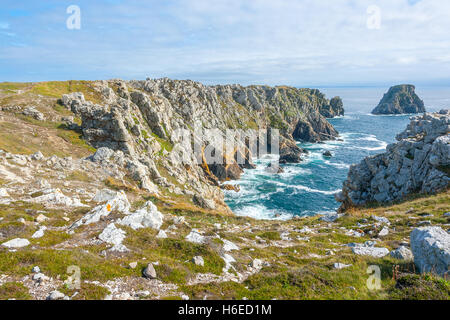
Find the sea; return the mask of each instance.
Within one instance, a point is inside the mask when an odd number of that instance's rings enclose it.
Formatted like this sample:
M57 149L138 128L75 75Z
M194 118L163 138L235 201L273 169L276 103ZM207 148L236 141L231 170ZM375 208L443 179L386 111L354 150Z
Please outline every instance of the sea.
M377 116L369 114L389 88L367 87L329 87L320 89L329 98L339 95L343 100L346 115L328 120L339 132L341 141L331 141L320 144L302 143L298 142L299 146L309 151L301 163L283 165L284 173L275 174L267 170L267 165L275 160L274 155L259 159L254 159L257 169L246 169L240 179L228 183L240 185L240 192L225 191L226 202L236 215L252 217L258 219L271 219L286 220L296 216L310 216L320 214L328 214L336 212L340 204L334 198L334 194L340 191L348 173L350 166L359 162L365 157L384 152L388 144L395 142L396 135L405 129L412 115ZM416 93L424 100L427 111L432 112L450 108L450 87L416 87ZM326 151L330 151L333 155L330 159L322 155Z

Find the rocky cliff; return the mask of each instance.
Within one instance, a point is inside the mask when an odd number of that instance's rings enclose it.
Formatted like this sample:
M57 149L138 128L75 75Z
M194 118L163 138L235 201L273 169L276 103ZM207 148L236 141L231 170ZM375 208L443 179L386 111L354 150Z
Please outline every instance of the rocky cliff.
M398 85L390 88L388 92L384 95L377 107L372 111L372 114L404 114L421 113L426 112L425 107L423 101L419 98L415 92L415 86L411 85Z
M335 139L337 132L321 113L324 106L335 113L343 105L339 99L327 100L324 95L317 90L286 87L253 86L245 87L237 85L205 86L198 82L163 79L149 80L143 81L129 81L115 80L98 82L95 89L101 93L101 103L96 104L86 100L82 94L74 93L62 96L61 103L81 119L81 124L68 123L69 127L82 132L84 139L95 148L99 149L94 157L104 161L112 159L121 166L127 168L132 179L139 183L141 188L153 193L159 193L162 188L172 193L191 196L196 204L209 209L226 208L223 202L223 196L219 188L219 181L239 178L244 168L253 168L251 151L245 145L231 152L215 148L224 164L209 164L203 160L200 166L194 154L189 154L186 147L175 133L181 129L191 133L200 128L214 129L214 137L209 136L203 141L194 141L204 148L208 145L215 147L217 142L228 138L226 129L278 129L280 133L280 162L299 162L303 151L296 146L294 139L313 142ZM245 158L245 163L237 163L238 156Z
M335 197L342 203L341 210L354 206L363 205L372 202L388 202L401 199L412 193L433 193L447 188L450 182L450 110L443 110L438 113L424 115L411 118L411 122L404 131L396 137L398 142L388 145L386 152L375 156L365 158L361 163L350 168L347 180L344 182L342 192Z
M339 116L343 116L345 112L344 111L344 107L342 99L339 97L334 97L328 102L320 106L319 110L321 114L322 115L327 118L333 118Z

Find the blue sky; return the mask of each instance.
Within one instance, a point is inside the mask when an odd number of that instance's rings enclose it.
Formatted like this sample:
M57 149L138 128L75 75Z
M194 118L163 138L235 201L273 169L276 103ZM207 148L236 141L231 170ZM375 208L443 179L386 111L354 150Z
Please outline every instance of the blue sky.
M0 81L32 81L82 79L108 79L112 78L139 79L165 77L197 80L208 84L227 83L309 86L381 85L407 82L423 85L450 85L450 1L432 0L187 0L129 0L68 1L62 0L32 1L3 0L0 15ZM81 10L81 30L69 30L66 26L67 15L66 10L69 5L78 5ZM367 28L368 8L375 4L380 10L380 29Z

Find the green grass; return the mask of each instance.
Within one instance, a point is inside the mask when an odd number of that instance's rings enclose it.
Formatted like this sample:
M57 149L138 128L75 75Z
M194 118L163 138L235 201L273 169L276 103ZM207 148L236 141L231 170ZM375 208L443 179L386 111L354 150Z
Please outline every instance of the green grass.
M67 94L75 92L80 92L84 94L86 100L88 100L94 103L102 103L101 94L94 90L92 86L92 82L86 81L51 81L49 82L42 82L35 84L31 90L32 93L55 98L61 98L62 94Z
M28 288L25 287L22 283L16 282L7 282L0 286L0 301L3 300L13 299L18 300L28 300L32 299L31 295L29 293Z
M77 291L78 293L72 300L103 300L111 292L107 288L93 284L89 283L82 282L80 288L81 289L70 289L65 286L58 290L71 298Z

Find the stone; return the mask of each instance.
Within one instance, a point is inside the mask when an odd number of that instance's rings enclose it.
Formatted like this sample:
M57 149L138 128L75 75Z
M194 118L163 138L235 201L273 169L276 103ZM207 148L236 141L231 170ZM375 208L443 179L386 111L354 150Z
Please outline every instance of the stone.
M31 159L36 161L40 161L40 160L44 159L44 158L43 154L39 151L31 155Z
M9 197L9 195L6 189L4 188L0 188L0 198L5 197L3 198Z
M387 236L389 233L389 229L387 227L383 227L381 231L378 234L379 237Z
M32 272L35 273L40 273L41 270L40 270L39 266L35 266L32 268Z
M160 213L156 207L151 201L147 201L145 205L140 209L135 212L128 215L122 219L117 223L128 226L135 230L142 228L151 228L159 230L163 222L163 217L162 213Z
M42 214L40 214L36 217L35 221L36 219L36 222L41 223L47 221L49 218Z
M207 238L202 235L197 229L192 229L190 233L187 235L185 239L190 242L199 244L203 244L206 243L207 239Z
M237 245L230 241L225 239L223 239L223 249L226 253L227 252L235 250L239 250L239 247Z
M162 239L164 239L168 237L167 233L163 230L159 230L158 235L157 233L157 238Z
M131 269L135 269L137 267L138 263L136 262L133 262L129 263L130 270Z
M74 223L70 228L72 230L82 225L86 225L98 222L101 218L106 216L110 214L111 212L116 211L120 213L128 214L131 206L127 198L126 194L122 191L116 192L111 196L107 196L103 193L97 199L97 194L93 199L99 200L103 200L108 199L106 203L101 205L97 206L90 211L82 218Z
M323 154L324 157L328 157L329 158L333 156L333 154L329 151L325 151Z
M98 237L101 240L106 243L114 245L121 245L126 236L126 232L123 230L116 227L114 223L110 223L102 232Z
M334 269L338 269L338 270L350 267L352 266L351 264L335 263L334 262L333 267Z
M65 295L57 290L55 290L50 293L50 294L47 298L47 300L62 300L65 296Z
M413 261L414 258L411 250L404 246L400 246L400 247L390 252L390 255L394 258L400 260L409 261Z
M390 88L389 90L383 97L376 108L372 112L372 114L400 114L421 113L426 112L425 107L423 101L419 98L415 92L415 86L411 85L398 85Z
M22 113L23 115L31 117L35 119L36 120L41 121L45 120L45 118L44 114L37 110L36 107L32 106L28 107L26 107Z
M436 193L447 189L450 183L450 178L445 171L450 165L450 136L449 132L450 120L450 112L446 111L442 113L427 113L411 118L407 128L396 136L397 142L386 146L386 152L365 158L358 164L352 165L349 170L347 179L343 184L343 189L335 199L342 203L338 212L342 212L349 208L361 206L371 202L386 203L402 200L410 194L427 194Z
M450 212L447 212L442 215L445 217L450 217Z
M204 198L204 197L197 195L196 194L193 198L193 202L197 205L201 207L206 209L213 210L217 207L216 206L213 200Z
M47 227L43 226L41 226L32 236L33 239L35 239L43 237L44 235L45 230L47 230Z
M387 224L385 225L390 225L390 221L386 218L384 217L380 217L373 215L372 214L371 218L376 221L380 223Z
M358 246L352 248L353 253L358 255L369 256L379 258L383 257L389 254L389 250L387 248L367 247Z
M254 259L251 264L252 268L257 269L258 269L262 268L263 264L263 261L259 259Z
M2 242L2 246L9 248L21 248L30 245L30 243L27 239L17 238L16 238L3 243Z
M424 227L422 228L417 228L412 231L410 237L411 248L414 258L415 264L421 273L432 272L441 275L448 273L448 269L450 265L450 235L440 227Z
M48 189L41 192L44 193L37 197L31 199L30 201L36 203L41 203L45 205L55 206L72 207L88 207L84 204L77 198L72 198L67 196L62 193L60 189Z
M112 150L106 147L102 147L98 149L97 150L92 157L91 156L92 161L97 162L109 161L110 159L114 154L114 150Z
M156 279L157 277L157 275L154 267L152 263L149 263L146 268L145 268L143 272L143 276L148 279Z
M203 257L199 256L195 256L192 260L193 263L198 266L204 266L204 261Z

